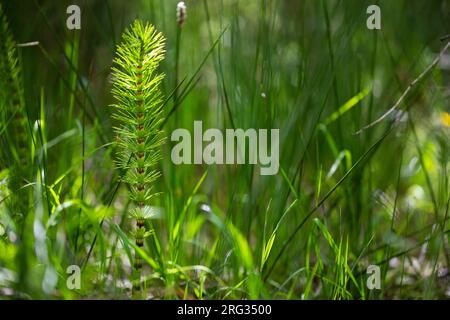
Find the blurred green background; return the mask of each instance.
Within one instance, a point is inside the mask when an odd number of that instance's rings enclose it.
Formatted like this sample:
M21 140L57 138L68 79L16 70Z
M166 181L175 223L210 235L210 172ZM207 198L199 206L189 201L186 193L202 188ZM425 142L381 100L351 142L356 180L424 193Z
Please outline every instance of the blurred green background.
M8 187L8 180L18 172L6 163L0 165L0 298L129 298L130 253L134 250L127 235L132 225L126 215L129 202L114 165L114 139L111 118L110 70L115 49L125 28L136 18L153 23L166 37L166 58L159 69L166 74L162 89L169 102L164 106L166 142L160 167L162 174L155 187L163 193L154 203L161 214L149 224L156 232L145 244L145 298L233 299L340 299L449 298L449 246L448 213L449 205L450 51L444 53L439 63L415 85L396 110L378 124L356 133L391 108L411 82L431 64L447 42L439 39L450 33L450 1L342 1L198 0L186 1L187 17L181 28L177 23L175 0L115 1L4 1L2 5L16 44L38 41L38 45L17 48L22 72L28 134L30 138L28 176L21 180L20 195L28 205L18 216L7 202L16 191ZM174 165L170 159L171 148L170 133L177 128L193 129L193 120L202 120L204 128L280 128L280 171L275 176L261 176L255 165ZM72 3L81 6L81 30L66 29L67 9ZM366 25L368 5L377 4L381 9L381 30L369 30ZM370 264L381 267L381 289L368 290L366 269ZM67 266L78 265L81 269L81 289L72 290L67 287Z

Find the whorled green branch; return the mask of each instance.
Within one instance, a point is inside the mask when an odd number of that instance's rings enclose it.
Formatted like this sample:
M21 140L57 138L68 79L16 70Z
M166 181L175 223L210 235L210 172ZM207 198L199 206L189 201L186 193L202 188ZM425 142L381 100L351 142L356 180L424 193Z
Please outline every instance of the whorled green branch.
M126 171L123 181L129 185L129 198L134 204L129 214L136 221L136 227L133 234L137 246L143 247L145 239L150 233L145 226L145 220L154 215L149 203L157 194L153 189L153 184L161 173L155 168L160 158L160 147L164 141L160 127L162 120L162 96L159 86L165 74L157 72L158 65L164 57L164 37L151 25L136 20L129 29L124 32L121 43L117 48L112 71L112 93L116 101L113 105L114 109L113 118L119 123L114 127L117 137L117 167ZM134 268L139 271L142 267L142 260L135 254Z

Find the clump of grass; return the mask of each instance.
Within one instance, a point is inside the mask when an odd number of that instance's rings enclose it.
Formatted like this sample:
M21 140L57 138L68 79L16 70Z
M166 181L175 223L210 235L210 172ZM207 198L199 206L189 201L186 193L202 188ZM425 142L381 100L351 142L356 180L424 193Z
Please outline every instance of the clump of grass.
M160 158L160 147L163 141L162 133L160 129L162 118L162 96L159 86L165 74L156 72L160 62L164 57L164 37L152 25L136 20L129 29L125 31L122 37L122 42L117 49L113 69L113 87L112 92L117 102L112 106L116 109L112 117L120 123L114 128L117 135L117 168L127 171L122 180L129 185L129 199L134 203L133 207L129 212L129 216L135 220L136 226L133 233L137 247L144 247L144 239L150 235L151 231L146 229L145 221L153 216L153 211L149 205L151 200L159 194L153 191L153 184L160 174L158 170L154 168ZM133 286L136 290L140 288L142 260L136 251L134 261L134 269L135 273Z

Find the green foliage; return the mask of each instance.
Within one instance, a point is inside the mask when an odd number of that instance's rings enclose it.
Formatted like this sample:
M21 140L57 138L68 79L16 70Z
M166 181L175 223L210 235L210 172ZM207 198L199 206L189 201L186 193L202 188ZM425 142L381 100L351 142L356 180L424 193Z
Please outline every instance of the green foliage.
M133 298L132 286L141 283L142 297L158 299L361 299L448 298L450 171L450 116L448 106L449 71L446 57L412 87L398 108L378 124L356 133L385 113L418 75L424 71L447 43L438 40L450 31L450 15L446 1L380 1L382 30L366 29L368 1L188 1L184 24L177 24L176 11L177 0L87 1L82 5L81 30L67 30L65 1L1 1L0 49L0 299ZM194 120L202 120L204 128L280 129L280 170L276 176L260 176L258 165L176 165L170 161L174 140L162 145L164 134L183 127L191 131ZM381 267L381 290L369 290L366 285L368 264ZM81 267L81 289L66 288L67 268L73 264ZM141 279L130 277L130 264L142 261L142 269L132 269ZM138 21L150 21L154 27ZM16 43L38 43L25 46Z
M10 209L18 220L26 213L27 208L26 204L27 202L26 195L19 190L27 177L29 161L28 146L28 127L25 106L22 79L22 73L19 61L16 42L15 42L6 17L0 2L0 134L2 147L0 151L0 170L5 169L9 169L9 188L11 192L8 203Z
M21 72L19 67L19 63L16 44L13 38L6 16L0 2L0 82L0 91L2 107L2 113L9 112L9 114L5 114L2 116L14 115L13 111L19 113L23 112L23 93L21 79Z

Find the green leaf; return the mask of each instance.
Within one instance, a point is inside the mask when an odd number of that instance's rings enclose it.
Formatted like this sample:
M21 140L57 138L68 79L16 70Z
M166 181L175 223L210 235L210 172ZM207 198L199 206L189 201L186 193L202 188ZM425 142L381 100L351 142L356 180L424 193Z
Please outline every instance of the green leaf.
M114 223L110 223L110 224L118 235L122 241L125 250L128 257L131 262L132 260L132 254L130 248L131 246L135 251L136 253L154 269L157 269L158 267L157 263L144 252L143 250L133 243L121 229L118 225Z

